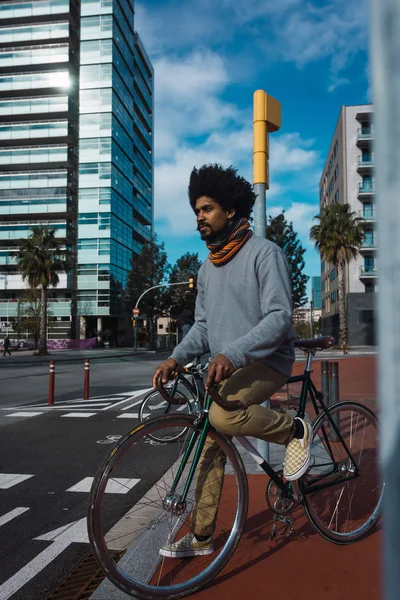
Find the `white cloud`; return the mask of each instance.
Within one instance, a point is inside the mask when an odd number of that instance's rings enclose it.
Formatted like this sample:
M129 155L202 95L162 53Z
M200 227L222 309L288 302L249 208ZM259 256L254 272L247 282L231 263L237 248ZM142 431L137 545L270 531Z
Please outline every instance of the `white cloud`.
M195 229L194 217L187 198L187 191L189 176L193 166L200 166L206 163L218 162L224 166L235 165L238 169L240 174L252 182L252 128L243 128L225 133L212 133L202 145L192 148L184 144L177 148L170 160L159 161L155 169L155 214L158 224L157 228L161 235L166 232L179 236L184 236ZM276 142L282 161L279 169L274 170L271 185L267 193L267 203L277 198L288 188L287 182L279 179L278 175L287 174L290 179L290 187L296 187L296 173L300 168L309 173L314 169L316 152L312 149L301 148L302 140L298 134L282 136ZM303 232L305 226L305 215L308 210L314 211L312 217L317 211L315 206L295 202L287 211L289 220L298 221ZM302 183L301 188L306 191L310 187ZM296 157L300 159L296 164Z
M365 50L367 43L368 0L353 2L342 0L319 1L293 0L248 0L242 3L235 0L222 0L219 4L208 0L193 0L189 3L183 4L177 0L164 1L151 7L136 2L136 24L152 56L163 55L167 52L208 47L216 50L231 42L231 55L234 62L239 58L245 64L244 54L250 52L253 62L280 61L292 62L299 67L324 59L330 60L329 79L329 89L332 90L348 81L343 73L360 50ZM239 32L242 36L240 50L235 53L233 40ZM235 77L244 78L246 73L236 68ZM251 38L252 42L246 49L245 38Z
M183 57L174 56L165 56L154 61L155 73L155 154L158 159L171 156L181 140L191 136L201 136L212 131L217 131L240 119L240 112L234 104L222 101L220 96L229 81L223 60L218 54L208 51L203 53L194 52Z
M314 166L318 162L319 158L318 152L309 148L314 140L302 140L298 133L292 133L290 134L284 134L278 137L271 136L271 171L279 173L281 172L298 171L308 167Z

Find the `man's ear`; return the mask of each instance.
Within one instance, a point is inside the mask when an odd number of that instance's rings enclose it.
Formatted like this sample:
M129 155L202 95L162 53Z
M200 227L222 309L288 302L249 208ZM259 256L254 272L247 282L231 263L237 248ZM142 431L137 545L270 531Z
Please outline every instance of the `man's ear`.
M235 216L236 212L236 209L232 208L233 209L229 209L229 211L227 212L227 216L230 220L231 219Z

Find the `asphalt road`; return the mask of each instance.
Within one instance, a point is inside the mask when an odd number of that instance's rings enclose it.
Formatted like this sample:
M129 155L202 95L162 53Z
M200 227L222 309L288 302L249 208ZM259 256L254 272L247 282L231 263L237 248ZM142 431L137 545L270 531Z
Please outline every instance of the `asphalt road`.
M63 353L55 354L48 358L44 359L38 357L14 355L0 358L0 410L7 407L18 407L33 404L48 403L49 369L50 358L55 360L55 404L68 400L82 398L84 386L84 359L88 354L87 352L80 355ZM96 352L90 356L90 397L117 393L151 387L151 379L156 365L167 357L169 353L145 354L134 356L131 352L122 354L115 351L108 354Z
M56 388L54 407L47 406L48 378L48 360L37 362L32 358L14 356L1 362L0 373L0 600L44 600L53 587L64 578L90 550L86 538L86 517L88 502L88 490L71 493L70 488L93 478L103 457L113 446L108 443L111 436L120 436L137 423L137 412L144 390L149 389L154 368L166 355L117 356L110 354L91 360L90 401L83 401L83 360L72 361L56 358ZM64 529L74 523L71 543L67 543ZM169 465L160 465L160 475Z

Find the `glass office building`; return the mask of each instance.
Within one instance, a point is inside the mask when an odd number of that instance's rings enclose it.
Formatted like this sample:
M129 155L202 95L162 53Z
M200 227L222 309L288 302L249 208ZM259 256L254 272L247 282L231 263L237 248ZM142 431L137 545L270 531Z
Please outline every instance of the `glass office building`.
M75 257L72 270L60 274L60 283L51 293L50 310L53 318L49 326L49 337L63 339L71 333L82 338L110 329L115 340L124 327L122 297L133 254L139 254L143 242L150 239L153 227L153 69L134 26L133 0L37 0L32 2L7 1L0 4L0 324L0 335L16 312L25 286L16 268L16 255L20 239L28 236L34 224L43 223L56 228L56 235Z

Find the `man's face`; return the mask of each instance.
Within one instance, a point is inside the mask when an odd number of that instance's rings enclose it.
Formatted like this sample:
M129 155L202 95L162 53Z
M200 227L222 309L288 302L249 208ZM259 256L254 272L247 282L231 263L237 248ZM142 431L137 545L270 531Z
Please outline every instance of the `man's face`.
M197 199L195 207L195 212L197 220L197 227L200 232L201 239L205 241L211 241L219 237L225 229L227 229L231 218L235 215L235 209L231 209L226 211L216 202L207 196L203 196Z

